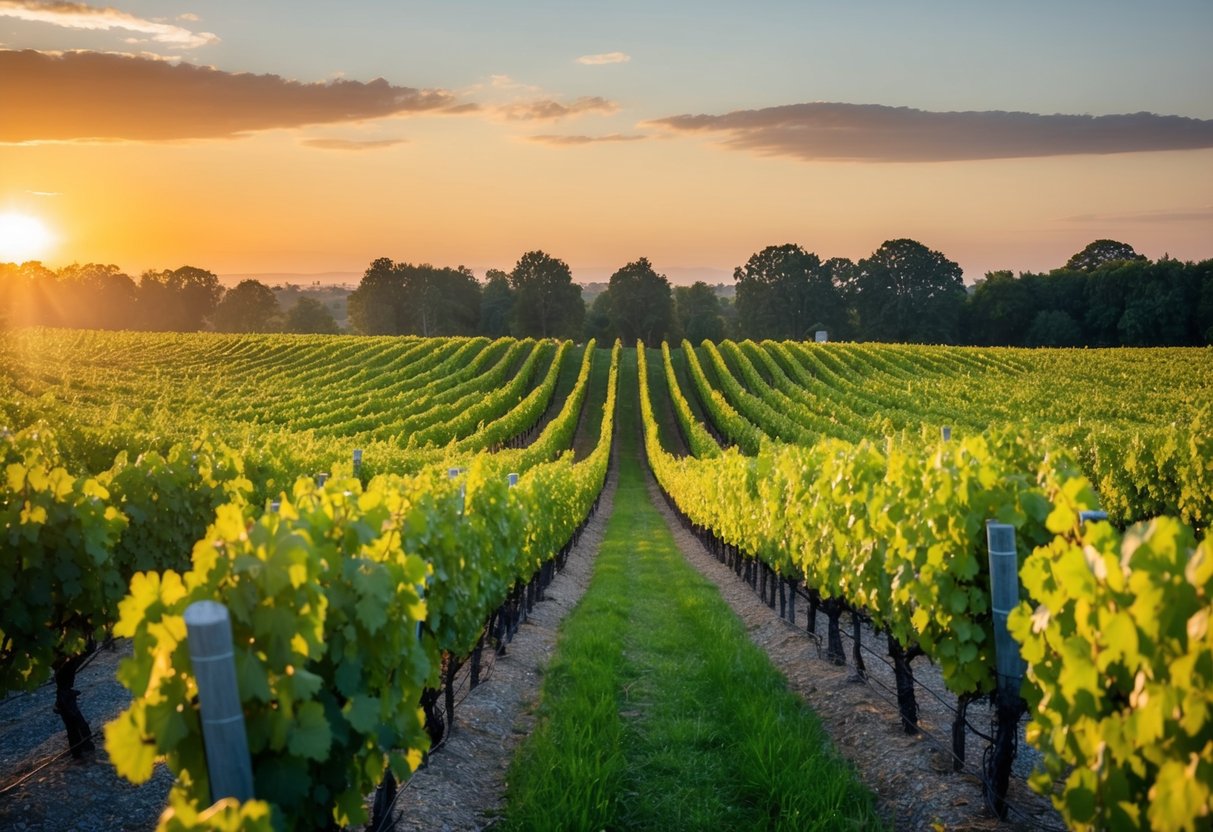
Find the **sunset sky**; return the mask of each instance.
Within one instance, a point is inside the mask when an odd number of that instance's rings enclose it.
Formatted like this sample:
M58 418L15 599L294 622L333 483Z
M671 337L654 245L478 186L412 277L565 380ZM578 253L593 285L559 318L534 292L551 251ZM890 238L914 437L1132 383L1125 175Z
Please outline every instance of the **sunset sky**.
M1213 258L1213 4L1210 0L994 2L516 2L117 2L113 4L0 0L0 256L8 239L39 220L52 239L23 247L54 267L75 261L115 263L131 274L190 263L225 275L338 273L358 276L374 257L508 270L525 250L540 248L567 261L579 281L599 280L642 255L677 282L728 280L732 269L765 245L795 242L823 256L866 257L887 238L912 237L960 262L970 283L992 269L1045 270L1101 236L1124 240L1151 257Z

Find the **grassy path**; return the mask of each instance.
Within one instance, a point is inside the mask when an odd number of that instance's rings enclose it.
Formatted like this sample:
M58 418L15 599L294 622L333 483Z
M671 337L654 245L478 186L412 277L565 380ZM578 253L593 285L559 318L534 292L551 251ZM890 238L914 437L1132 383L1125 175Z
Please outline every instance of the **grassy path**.
M638 439L635 354L625 351L619 392L618 489L590 588L562 628L557 652L545 676L539 726L523 746L510 771L508 801L502 829L565 829L740 830L749 829L866 829L879 827L871 797L838 758L828 751L817 719L792 695L765 655L749 641L743 627L712 586L686 564L647 493Z

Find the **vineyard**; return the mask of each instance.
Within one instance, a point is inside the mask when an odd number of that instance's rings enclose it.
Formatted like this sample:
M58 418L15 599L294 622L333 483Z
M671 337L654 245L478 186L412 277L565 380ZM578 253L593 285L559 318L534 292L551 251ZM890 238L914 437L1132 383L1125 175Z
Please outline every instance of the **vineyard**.
M1006 788L1023 713L1038 765L1030 779L1070 829L1204 829L1213 815L1213 546L1206 534L1213 518L1213 361L1203 349L1031 350L744 341L629 348L522 339L112 333L34 329L0 333L0 417L5 469L0 628L0 704L52 684L71 753L84 756L99 739L120 776L140 784L164 761L175 777L162 829L320 829L384 823L397 790L457 726L456 676L474 686L489 655L504 654L592 517L619 446L646 463L670 508L707 549L785 620L863 678L862 642L887 655L896 672L897 723L907 734L919 730L914 659L924 657L952 697L955 725L948 753L979 772L990 813L1015 820ZM253 793L216 803L185 610L203 600L226 606ZM90 724L74 677L104 643L133 645L116 673L130 704L103 727ZM990 529L1012 532L1012 605L994 603ZM963 748L967 708L985 703L997 728L980 762ZM802 828L776 805L764 827ZM10 789L22 773L0 771L0 790ZM635 424L642 442L613 441Z

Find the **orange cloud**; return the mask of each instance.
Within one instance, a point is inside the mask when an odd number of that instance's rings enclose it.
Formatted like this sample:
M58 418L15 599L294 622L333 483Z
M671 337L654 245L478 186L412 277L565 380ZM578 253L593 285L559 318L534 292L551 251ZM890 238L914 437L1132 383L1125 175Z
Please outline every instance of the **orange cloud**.
M5 102L5 117L0 120L0 142L64 141L97 139L148 141L235 137L253 131L317 124L355 122L404 113L431 111L450 106L454 97L446 91L394 86L382 78L369 82L337 80L326 83L302 83L271 75L232 73L211 68L98 52L45 53L26 51L0 51L0 99Z
M901 107L824 102L789 105L717 115L678 115L649 123L681 134L706 133L722 135L725 147L810 160L839 160L895 162L927 162L1139 152L1213 147L1213 121L1145 113L1100 116L1052 115L997 111L933 112Z
M118 30L134 32L156 42L180 48L190 49L218 42L219 38L211 32L196 33L180 26L144 19L113 8L92 6L82 3L59 0L0 0L0 16L82 30ZM184 20L197 21L198 17L186 14L179 17Z
M609 114L618 110L618 104L601 97L580 97L567 105L550 98L504 105L497 109L507 120L545 120L552 121L591 112Z
M360 151L376 149L382 149L406 143L405 139L363 140L353 140L333 138L309 138L300 142L305 146L319 149L351 151Z

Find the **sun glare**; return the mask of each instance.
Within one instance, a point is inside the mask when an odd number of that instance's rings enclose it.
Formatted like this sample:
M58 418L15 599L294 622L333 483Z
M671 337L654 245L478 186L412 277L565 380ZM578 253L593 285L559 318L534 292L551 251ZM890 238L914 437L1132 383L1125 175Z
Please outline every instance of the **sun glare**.
M14 262L19 263L44 257L54 240L54 236L42 220L27 214L10 212L0 214L0 262Z

